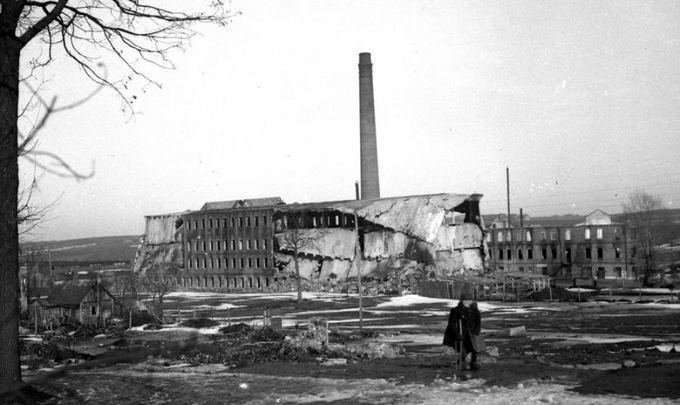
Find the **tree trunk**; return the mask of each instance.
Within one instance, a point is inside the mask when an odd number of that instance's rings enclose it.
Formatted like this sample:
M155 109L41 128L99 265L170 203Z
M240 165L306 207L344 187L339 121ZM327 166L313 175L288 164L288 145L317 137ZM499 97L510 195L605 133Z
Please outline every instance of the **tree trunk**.
M17 220L18 194L18 131L17 127L18 111L18 85L21 44L14 35L14 27L2 27L6 22L3 18L0 22L0 392L10 390L21 382L18 329L19 309L19 269L18 256L19 252Z
M298 254L297 250L295 250L294 255L294 262L296 274L297 290L297 299L298 303L302 303L302 286L299 268L299 263Z

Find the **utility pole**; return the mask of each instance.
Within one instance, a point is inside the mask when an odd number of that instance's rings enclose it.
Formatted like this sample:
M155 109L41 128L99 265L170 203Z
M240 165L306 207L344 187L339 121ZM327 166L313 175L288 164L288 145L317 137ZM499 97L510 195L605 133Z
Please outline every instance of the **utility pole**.
M523 210L524 209L520 208L520 228L523 228L524 227L523 222Z
M506 183L507 203L507 227L510 228L511 226L511 222L510 215L511 211L510 206L510 192L509 171L509 167L506 166Z
M355 238L355 243L354 264L356 268L357 272L357 282L359 298L359 325L360 331L362 330L363 320L362 288L361 279L361 270L359 262L362 256L359 235L358 223L359 221L358 215L355 210L354 216Z
M355 181L355 198L356 200L360 200L360 193L359 182L357 181Z

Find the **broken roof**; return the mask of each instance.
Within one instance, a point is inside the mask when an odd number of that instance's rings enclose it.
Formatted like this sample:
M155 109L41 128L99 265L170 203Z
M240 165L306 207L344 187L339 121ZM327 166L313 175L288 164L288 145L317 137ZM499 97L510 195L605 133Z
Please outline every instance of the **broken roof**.
M85 298L88 293L95 288L95 284L65 284L63 285L56 285L50 288L35 288L29 290L30 298L35 299L39 299L49 304L49 306L75 307L80 305L81 301ZM102 287L100 287L102 291L109 295L112 295Z
M468 202L479 202L481 194L456 194L442 193L436 194L384 198L365 200L352 200L302 204L290 204L275 208L281 212L291 212L309 210L331 210L349 214L356 214L365 220L415 237L430 242L436 238L438 230L443 221L446 212L453 211L465 212L463 205Z
M241 208L258 207L263 207L283 204L283 200L279 197L266 197L264 198L245 199L239 200L234 200L211 202L206 202L201 209L201 211L212 210Z

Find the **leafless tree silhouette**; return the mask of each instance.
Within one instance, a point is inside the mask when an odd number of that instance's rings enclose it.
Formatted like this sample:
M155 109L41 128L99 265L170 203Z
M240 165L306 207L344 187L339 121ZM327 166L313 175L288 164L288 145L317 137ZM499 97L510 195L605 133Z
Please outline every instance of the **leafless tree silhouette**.
M71 61L91 80L116 91L125 105L130 106L137 95L129 90L131 81L139 79L147 83L154 83L147 68L172 68L169 51L183 48L194 33L194 23L212 23L225 26L233 16L219 0L213 0L204 5L197 2L172 2L173 6L168 7L166 2L149 0L0 0L0 392L12 390L21 385L19 353L18 320L19 311L18 244L19 175L18 160L23 153L48 172L80 179L80 173L57 155L46 151L32 150L30 146L53 112L59 108L55 98L45 103L45 113L28 134L19 134L18 127L21 72L25 72L30 76L34 70L46 68L59 55ZM43 50L38 57L30 58L22 68L21 57L28 44L33 44ZM119 75L109 77L101 68L101 59L116 66L112 69Z

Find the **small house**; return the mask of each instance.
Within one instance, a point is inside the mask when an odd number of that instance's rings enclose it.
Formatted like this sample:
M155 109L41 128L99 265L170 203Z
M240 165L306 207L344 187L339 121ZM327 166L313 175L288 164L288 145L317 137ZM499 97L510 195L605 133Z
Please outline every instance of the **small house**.
M77 284L69 283L46 288L37 288L29 291L29 303L28 308L31 321L47 326L49 324L59 324L66 321L74 321L89 324L103 323L113 315L115 310L115 299L100 283L84 284Z

